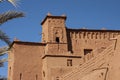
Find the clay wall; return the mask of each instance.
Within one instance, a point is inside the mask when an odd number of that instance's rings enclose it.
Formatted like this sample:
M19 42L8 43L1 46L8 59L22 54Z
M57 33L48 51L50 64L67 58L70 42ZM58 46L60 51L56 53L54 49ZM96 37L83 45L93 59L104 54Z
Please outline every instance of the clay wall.
M44 25L42 25L42 41L43 43L48 42L48 21L47 19L45 23L44 21Z
M13 74L14 62L14 52L15 52L14 48L11 48L8 55L8 80L13 80ZM13 45L13 47L14 47L14 46Z
M119 31L100 30L84 30L80 29L82 30L67 29L68 46L68 50L75 54L80 54L78 55L84 56L84 49L89 49L93 50L98 49L98 54L100 50L101 52L102 50L103 49L110 45L111 43L111 38L113 38L117 37L120 33Z
M82 64L82 65L75 69L70 72L69 74L65 75L64 74L64 78L60 80L72 80L76 79L74 80L80 79L81 80L85 80L89 78L90 78L90 80L94 79L93 80L99 79L97 80L104 80L106 76L106 73L108 69L109 63L108 63L111 57L112 56L113 56L115 48L115 43L113 43L113 44L109 46L103 51L99 54L94 56L93 58L86 62ZM101 71L102 75L98 73L100 73Z
M61 39L58 41L62 42L66 42L66 36L65 23L65 18L67 17L59 16L46 16L45 20L42 22L42 30L43 28L42 35L43 33L42 38L43 36L42 41L43 42L56 42L56 37L59 37Z
M56 54L61 53L59 54L64 54L68 52L67 45L68 44L62 43L48 43L45 48L45 53L48 54Z
M11 70L9 70L8 74L10 79L13 80L41 80L42 76L41 69L42 71L42 58L41 60L42 55L44 52L44 45L42 45L40 46L39 44L35 45L37 44L33 44L25 43L26 44L20 43L14 43L13 48L10 48L14 50L14 52L9 53L9 68L11 68ZM11 71L13 72L10 72Z
M43 69L45 76L43 76L43 80L55 80L59 79L60 76L66 74L76 67L77 67L83 62L81 58L79 57L75 57L65 56L67 57L63 56L63 57L59 55L60 56L55 55L57 56L52 55L52 56L45 57L43 60Z

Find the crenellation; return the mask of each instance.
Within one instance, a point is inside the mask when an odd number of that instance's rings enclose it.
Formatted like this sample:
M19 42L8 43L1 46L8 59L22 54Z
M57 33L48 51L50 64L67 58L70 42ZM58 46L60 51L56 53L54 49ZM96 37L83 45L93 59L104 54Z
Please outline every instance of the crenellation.
M73 38L77 39L75 38L80 39L106 39L113 38L119 35L119 33L115 33L107 32L70 32L70 34L71 40Z

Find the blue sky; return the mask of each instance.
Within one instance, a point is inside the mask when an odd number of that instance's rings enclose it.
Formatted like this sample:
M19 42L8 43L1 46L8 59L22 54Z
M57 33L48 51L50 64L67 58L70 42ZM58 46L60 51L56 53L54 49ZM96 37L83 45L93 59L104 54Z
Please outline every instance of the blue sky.
M25 13L25 17L23 18L15 19L7 22L0 26L0 30L1 29L11 38L11 42L15 37L18 38L20 40L25 41L40 42L41 38L41 36L40 34L42 29L40 24L41 22L45 17L48 12L49 12L53 15L57 15L59 16L63 14L64 14L67 16L66 25L68 28L82 28L84 27L90 29L99 29L103 28L110 29L120 29L120 0L20 0L20 2L19 7L15 8L10 4L6 2L1 3L0 6L0 13L2 13L9 10L14 10L21 11ZM0 68L0 74L6 75L7 73L7 69L6 67L1 70ZM0 46L4 46L5 44L4 42L0 41Z

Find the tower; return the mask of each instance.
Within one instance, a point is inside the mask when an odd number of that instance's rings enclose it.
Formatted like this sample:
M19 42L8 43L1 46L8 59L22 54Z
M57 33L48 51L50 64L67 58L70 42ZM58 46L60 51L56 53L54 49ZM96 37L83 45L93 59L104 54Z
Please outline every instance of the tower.
M55 79L59 77L53 74L55 73L51 73L55 70L60 70L58 66L62 66L67 63L61 63L65 61L66 61L66 57L64 57L64 53L65 54L67 55L68 49L67 37L66 30L66 24L65 26L66 17L65 15L59 16L53 16L49 13L42 22L41 24L42 26L42 43L46 43L45 49L45 53L42 58L43 63L42 68L42 74L43 72L42 80L53 80L54 77ZM53 62L55 64L50 64ZM60 62L60 64L57 63ZM60 58L57 58L58 57Z
M66 33L66 29L65 26L66 16L65 15L59 16L53 16L49 13L48 13L44 20L43 20L41 24L42 26L42 31L43 29L42 34L42 42L49 43L49 42L52 43L57 43L55 42L60 43L67 43Z
M66 16L65 15L59 16L53 16L49 13L48 13L44 20L43 20L41 24L42 26L42 41L43 43L47 43L46 49L46 53L52 53L53 54L55 52L59 52L63 51L66 52L67 50L67 39L66 30L66 26L65 28L66 24L65 26Z

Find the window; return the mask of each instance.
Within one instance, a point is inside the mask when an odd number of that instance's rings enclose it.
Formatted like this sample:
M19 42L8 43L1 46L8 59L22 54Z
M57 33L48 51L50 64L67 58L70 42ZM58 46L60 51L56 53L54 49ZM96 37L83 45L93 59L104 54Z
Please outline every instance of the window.
M67 66L72 66L72 59L67 59Z
M84 55L86 55L92 53L92 49L84 49Z
M43 70L43 75L45 78L45 72Z
M20 80L22 80L22 73L20 73Z
M11 77L11 67L9 67L9 74Z
M59 80L59 77L56 77L56 80Z
M60 42L59 37L56 37L56 42L59 43Z
M84 49L84 61L86 61L92 58L93 57L92 50L93 49Z
M36 75L36 80L38 80L38 75Z

